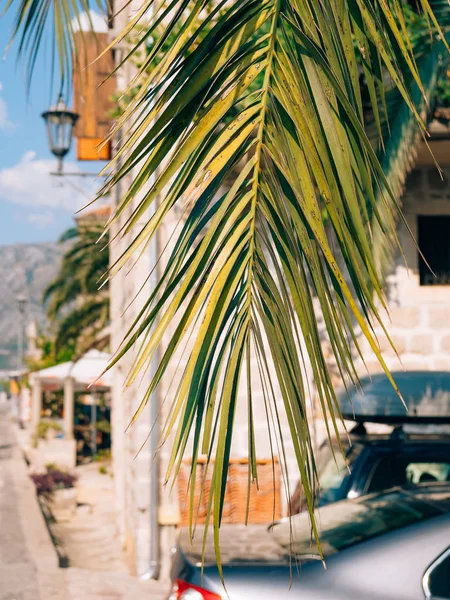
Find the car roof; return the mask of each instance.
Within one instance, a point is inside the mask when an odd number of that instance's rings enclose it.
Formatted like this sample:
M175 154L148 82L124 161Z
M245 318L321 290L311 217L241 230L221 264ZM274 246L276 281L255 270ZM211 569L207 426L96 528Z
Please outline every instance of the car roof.
M350 432L350 437L352 444L375 445L387 446L391 447L396 444L409 445L437 445L450 446L450 437L448 432L437 433L427 433L429 432L411 434L407 433L400 435L396 435L392 433L356 433ZM341 440L345 442L344 435Z
M396 446L400 444L413 445L427 444L436 445L450 446L450 426L441 424L427 425L398 425L387 430L385 425L382 432L368 429L365 424L361 422L348 429L348 434L341 434L341 442L344 446L355 445L383 445L391 447ZM336 438L332 438L332 446L340 447ZM328 446L330 441L326 440L322 443L322 446Z
M308 522L309 518L306 512L286 518L271 525L222 525L220 529L220 557L222 565L266 563L271 564L289 564L291 560L288 548L280 542L280 532L287 540L291 539L293 526L297 520ZM347 499L320 508L320 520L325 519L328 513L332 515L342 513L347 507L365 503L381 501L381 505L395 494L400 494L402 501L414 500L415 508L423 506L430 516L450 514L450 483L441 483L437 482L408 487L396 487L386 491L353 499ZM188 563L197 566L215 565L217 561L215 552L213 536L213 525L209 526L204 542L205 525L195 527L194 537L191 541L188 528L181 530L179 538L179 549ZM274 528L278 529L278 536L273 535Z

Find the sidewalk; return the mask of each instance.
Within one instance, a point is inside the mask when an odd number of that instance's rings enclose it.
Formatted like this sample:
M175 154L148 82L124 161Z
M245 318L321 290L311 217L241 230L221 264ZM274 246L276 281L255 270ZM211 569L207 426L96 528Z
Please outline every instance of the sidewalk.
M128 574L124 554L117 533L117 519L113 480L110 474L100 474L98 462L78 466L74 471L78 478L76 485L78 506L74 515L69 521L57 522L52 525L52 530L69 559L71 567L100 571L109 571L122 574Z
M57 557L35 495L34 486L28 476L25 463L16 442L7 407L4 405L0 407L0 583L0 600L62 600L67 597L63 574L58 567Z
M117 534L113 481L109 473L99 474L99 463L91 463L77 467L76 472L79 478L77 485L79 507L74 517L68 522L57 523L51 527L69 558L71 567L65 570L67 588L74 598L111 599L127 598L134 600L166 600L170 586L168 582L143 581L129 575L120 543Z
M34 486L29 477L27 467L18 444L7 406L3 404L0 408L0 600L165 600L168 592L168 583L140 580L129 575L124 568L120 568L116 560L109 561L118 548L108 549L108 540L100 537L106 534L105 528L98 534L92 525L95 521L88 521L88 514L77 534L72 536L72 549L78 545L80 550L84 539L97 545L95 551L98 555L104 552L105 558L96 562L92 547L87 559L83 563L81 549L78 557L79 565L63 569L58 567L58 558L37 500Z

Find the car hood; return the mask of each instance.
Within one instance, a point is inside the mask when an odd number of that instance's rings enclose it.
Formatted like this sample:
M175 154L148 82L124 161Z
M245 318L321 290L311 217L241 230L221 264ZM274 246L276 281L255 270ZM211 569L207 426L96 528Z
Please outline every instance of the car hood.
M253 563L274 564L288 566L291 562L288 554L277 542L273 534L266 525L223 525L220 529L220 544L221 562L223 566L240 565L245 566ZM203 557L205 566L216 565L216 558L212 533L212 525L208 530L205 545L203 545L203 536L204 530L202 526L195 531L192 540L187 529L181 531L179 539L179 547L187 562L194 566L200 565Z

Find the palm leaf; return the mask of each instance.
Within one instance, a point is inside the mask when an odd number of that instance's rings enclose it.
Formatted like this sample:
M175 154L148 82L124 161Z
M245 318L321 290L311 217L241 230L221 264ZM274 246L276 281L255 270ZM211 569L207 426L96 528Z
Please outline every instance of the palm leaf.
M94 29L90 11L95 9L102 15L106 15L110 12L108 0L5 0L3 12L14 11L14 22L9 47L17 40L17 57L25 61L28 85L30 85L38 55L48 47L47 39L51 38L50 51L51 76L57 80L57 84L60 90L70 90L73 68L85 68L86 64L80 65L75 42L76 31L82 30L82 21L84 28L94 33ZM59 72L59 77L53 72L56 68Z
M101 279L109 265L109 254L107 246L108 239L102 244L96 243L103 230L103 225L92 223L86 225L80 224L75 228L69 229L60 237L60 244L66 244L72 241L65 251L57 277L49 285L43 293L43 302L48 303L48 315L51 321L57 319L61 311L63 311L81 295L98 294Z
M47 304L47 314L55 335L55 348L57 352L68 345L73 345L79 356L87 349L97 345L97 336L109 322L109 297L107 284L99 292L100 280L108 268L109 262L108 248L96 242L103 229L101 225L94 222L84 224L80 222L77 226L64 232L59 243L70 244L64 253L58 275L44 291L43 302ZM100 343L104 348L103 338Z
M190 483L192 497L198 453L205 452L214 474L210 502L217 556L220 562L218 529L220 525L235 412L240 401L239 382L245 377L250 420L255 376L247 362L256 355L261 388L265 390L269 428L280 442L280 455L285 454L279 411L285 412L315 537L319 535L313 514L316 473L308 420L303 347L312 368L322 409L337 436L340 415L315 316L315 305L319 305L343 381L357 382L350 339L356 342L355 326L363 333L395 388L372 331L376 323L382 323L378 307L383 306L382 275L373 252L371 230L378 228L392 245L391 230L400 214L397 199L364 126L364 111L359 78L360 69L365 74L378 137L386 145L387 87L396 91L422 133L425 127L412 90L424 91L411 44L402 25L402 6L398 1L371 0L240 0L221 3L212 30L202 38L205 22L199 16L205 2L171 2L180 11L167 22L166 34L177 34L174 46L147 77L145 64L139 74L144 83L117 124L118 129L126 124L128 133L116 157L122 160L103 191L107 191L132 172L133 180L109 224L122 234L134 233L134 239L110 271L118 271L136 252L145 248L174 207L182 203L185 222L156 287L129 332L114 363L140 339L140 349L128 379L130 385L158 354L165 335L173 331L135 420L183 344L196 332L163 431L163 441L176 431L166 478L175 476L193 435L193 466ZM144 7L154 10L147 31L161 22L167 3L157 6L150 1ZM421 5L435 33L438 27L427 1ZM251 421L249 425L249 454L255 456ZM180 28L183 11L190 7L192 17ZM323 221L324 213L329 221L333 243ZM233 176L235 181L227 192L223 186ZM250 480L257 475L251 460ZM147 216L151 205L156 205L152 217ZM144 186L155 176L149 190Z
M240 401L240 380L246 379L246 405L249 416L250 482L257 478L251 418L255 378L260 380L270 432L282 458L286 456L283 414L287 421L316 540L319 534L314 517L314 498L317 476L307 414L306 361L310 362L322 411L338 436L339 408L323 351L315 311L322 313L336 363L345 383L357 381L353 349L358 330L365 336L393 385L373 332L380 320L379 307L384 305L380 264L373 251L374 235L381 238L386 249L397 242L392 232L400 212L395 188L386 175L378 150L365 131L365 107L361 93L360 74L364 73L379 146L389 143L388 104L393 90L423 136L425 127L417 93L425 93L404 19L404 6L396 0L222 0L205 16L206 0L146 0L117 40L121 41L144 19L149 19L136 43L123 60L128 60L162 24L165 30L125 91L132 99L112 135L124 128L123 142L110 167L116 167L102 192L106 192L130 174L133 178L109 223L117 236L132 234L133 240L111 269L111 275L146 247L178 204L185 219L172 250L168 250L159 280L127 335L114 363L138 341L140 348L128 380L129 385L159 355L159 366L137 412L136 418L178 353L186 344L187 360L172 399L161 441L175 433L166 478L174 477L192 438L193 468L190 483L192 499L195 482L195 465L200 452L206 453L213 481L209 504L217 555L220 564L219 535L234 420ZM14 36L20 38L19 53L26 54L32 70L44 32L52 25L61 81L68 81L74 47L73 17L90 8L89 0L68 4L63 0L8 0L7 9L18 4ZM445 40L428 0L419 1L433 36ZM172 36L173 46L160 57L164 42ZM131 92L137 80L143 84L137 94ZM250 368L250 360L257 361L257 373ZM158 55L159 61L153 69L148 68ZM81 260L75 250L71 260Z
M96 297L91 296L84 298L82 303L71 310L57 323L57 327L55 333L55 350L57 354L62 349L73 345L77 356L81 356L84 352L93 347L97 347L96 343L98 335L102 332L109 322L109 299L107 295L101 294ZM101 346L104 347L108 344L100 337Z

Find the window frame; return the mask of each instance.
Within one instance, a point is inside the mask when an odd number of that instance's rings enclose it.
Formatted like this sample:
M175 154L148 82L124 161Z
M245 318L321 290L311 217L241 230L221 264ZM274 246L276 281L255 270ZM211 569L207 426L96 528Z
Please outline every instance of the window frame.
M441 597L437 596L433 596L430 589L430 578L434 570L444 562L445 560L450 559L450 545L446 550L437 557L426 570L423 576L422 581L422 585L426 600L449 600L450 598Z

